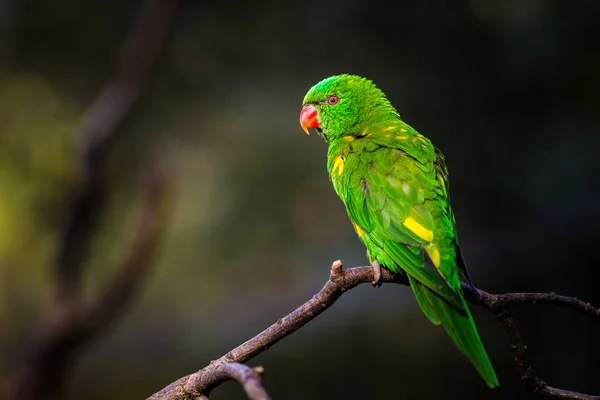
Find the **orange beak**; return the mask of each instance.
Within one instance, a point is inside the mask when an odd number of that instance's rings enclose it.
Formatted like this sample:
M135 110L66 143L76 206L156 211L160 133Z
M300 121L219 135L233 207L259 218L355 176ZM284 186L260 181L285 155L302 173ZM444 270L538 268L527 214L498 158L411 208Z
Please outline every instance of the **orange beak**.
M317 111L315 107L311 104L306 104L302 109L300 115L300 123L302 128L306 134L309 134L308 128L319 128L319 124L317 116Z

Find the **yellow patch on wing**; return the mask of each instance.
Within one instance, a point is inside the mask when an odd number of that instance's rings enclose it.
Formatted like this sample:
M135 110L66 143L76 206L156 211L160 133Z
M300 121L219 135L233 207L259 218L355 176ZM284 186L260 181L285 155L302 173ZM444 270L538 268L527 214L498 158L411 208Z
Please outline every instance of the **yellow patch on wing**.
M337 155L334 160L333 163L332 174L337 174L337 177L341 175L344 169L345 165L345 163L341 155Z
M403 128L400 128L400 132L404 132L402 133L407 132L407 129Z
M353 222L352 223L352 224L357 234L361 239L364 238L366 232L365 231L365 230Z
M412 217L408 217L402 222L404 226L414 233L416 235L425 241L429 242L433 240L433 231L430 230L424 227L414 219Z
M434 264L436 268L440 267L441 258L440 257L440 253L437 247L433 243L427 246L426 245L426 250Z
M384 131L392 130L393 129L397 127L393 125L391 126L389 126L384 129Z
M368 132L368 128L365 128L361 133L360 137L361 136L366 136Z
M400 140L404 140L408 138L410 136L406 135L397 135L396 134L395 139Z
M349 142L351 142L355 140L356 139L355 137L351 135L346 135L348 136L344 136L344 139Z
M415 144L418 142L420 142L422 147L426 148L427 146L427 140L424 136L417 134L419 135L415 135L412 140L413 144Z

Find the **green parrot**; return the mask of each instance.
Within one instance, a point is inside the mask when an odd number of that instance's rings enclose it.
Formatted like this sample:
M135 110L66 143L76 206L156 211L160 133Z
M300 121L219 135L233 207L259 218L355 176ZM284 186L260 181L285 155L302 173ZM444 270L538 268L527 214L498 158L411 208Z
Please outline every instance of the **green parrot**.
M418 303L425 315L436 325L442 324L454 343L472 362L478 372L489 387L497 387L499 382L494 369L483 346L460 286L459 270L468 280L468 275L460 250L456 225L449 198L448 170L443 155L429 140L403 121L384 93L369 80L359 76L344 74L327 78L313 86L305 96L300 117L301 126L308 135L308 128L315 128L329 145L327 167L334 188L345 205L349 217L359 238L366 247L369 260L375 271L374 285L380 284L382 266L394 273L405 273Z

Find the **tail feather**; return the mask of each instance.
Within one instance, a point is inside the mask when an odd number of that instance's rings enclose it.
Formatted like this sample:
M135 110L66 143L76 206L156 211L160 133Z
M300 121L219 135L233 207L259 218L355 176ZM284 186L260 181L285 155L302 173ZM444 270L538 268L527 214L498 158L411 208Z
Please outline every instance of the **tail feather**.
M429 300L429 298L425 292L429 290L425 285L421 284L415 279L411 276L407 275L411 286L415 295L417 302L426 316L429 318L432 323L436 325L440 325L441 321L438 316L436 310L435 304L432 304Z
M434 292L413 278L409 276L410 283L416 297L418 303L425 314L434 324L442 324L452 340L455 344L471 361L480 375L489 387L495 387L500 385L494 369L482 343L466 302L461 293L461 300L465 309L459 309L449 303Z

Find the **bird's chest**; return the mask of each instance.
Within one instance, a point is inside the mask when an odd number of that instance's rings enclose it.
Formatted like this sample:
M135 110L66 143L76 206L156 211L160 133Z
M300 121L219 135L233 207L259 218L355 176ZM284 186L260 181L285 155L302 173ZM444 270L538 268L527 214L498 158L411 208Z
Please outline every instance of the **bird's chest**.
M366 166L368 162L360 150L348 143L343 143L342 145L331 148L328 154L328 169L330 179L336 192L345 203L356 189L361 186L366 177Z
M329 149L328 156L328 161L327 165L330 179L337 194L343 199L345 199L349 182L349 177L352 171L353 166L351 164L352 158L352 153L348 146L333 146Z
M348 175L348 171L346 171L346 161L347 157L341 154L337 154L332 156L328 163L329 176L332 183L338 195L342 196L342 192L344 187L345 187L346 179Z

